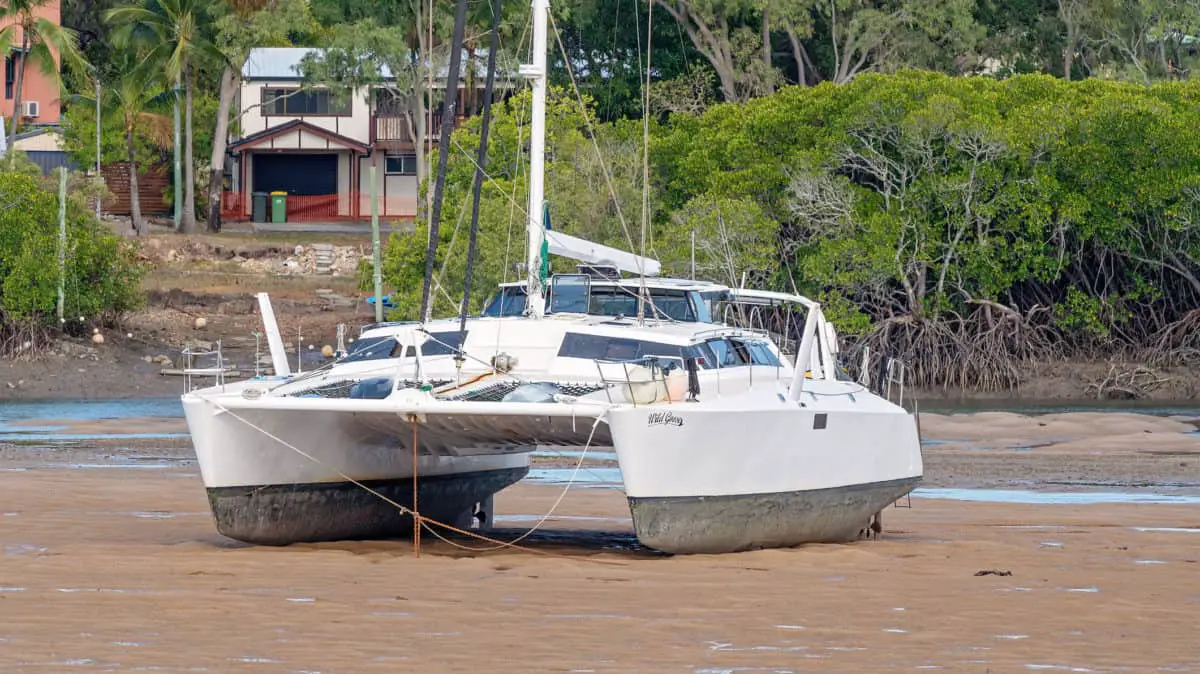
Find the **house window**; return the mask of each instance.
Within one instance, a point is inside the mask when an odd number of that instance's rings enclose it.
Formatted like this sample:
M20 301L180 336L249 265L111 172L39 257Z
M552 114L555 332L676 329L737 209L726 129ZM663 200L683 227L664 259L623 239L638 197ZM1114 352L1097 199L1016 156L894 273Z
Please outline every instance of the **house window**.
M15 58L13 56L5 57L5 98L9 100L13 99L16 68Z
M386 158L386 174L391 175L416 175L417 171L417 156L414 154L406 154L404 155L388 155Z
M347 98L339 99L326 90L314 90L308 91L296 88L262 88L262 116L351 116L351 101Z

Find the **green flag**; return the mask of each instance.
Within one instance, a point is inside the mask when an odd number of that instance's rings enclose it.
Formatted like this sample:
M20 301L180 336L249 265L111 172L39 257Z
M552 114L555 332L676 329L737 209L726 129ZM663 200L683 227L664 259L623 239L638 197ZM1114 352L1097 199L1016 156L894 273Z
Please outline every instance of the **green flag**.
M549 204L548 200L543 200L543 235L540 253L540 280L544 286L550 274L548 241L545 232L551 229L550 218Z

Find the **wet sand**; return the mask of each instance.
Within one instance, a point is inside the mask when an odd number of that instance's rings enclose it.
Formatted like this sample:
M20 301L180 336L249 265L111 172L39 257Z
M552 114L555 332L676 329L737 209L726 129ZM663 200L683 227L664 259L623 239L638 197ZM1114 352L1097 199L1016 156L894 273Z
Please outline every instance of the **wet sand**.
M270 548L242 546L216 535L195 468L145 469L0 469L3 562L0 566L0 671L387 671L682 671L882 671L938 667L951 671L1019 671L1038 665L1076 671L1184 671L1200 669L1200 641L1194 636L1194 618L1200 614L1200 505L1001 505L913 499L913 508L889 508L882 540L716 556L668 557L640 550L633 542L623 498L615 489L572 489L545 528L561 537L531 535L526 549L471 553L427 537L419 560L408 542L338 543ZM496 504L510 530L496 535L511 540L551 507L561 487L521 485L503 492ZM1012 576L975 575L982 570L1011 571Z
M949 671L1200 671L1200 641L1193 632L1200 605L1200 444L1195 418L1107 412L1035 415L1000 413L922 415L927 488L1005 488L1051 497L1056 492L1188 495L1185 504L1029 505L918 498L885 511L882 539L718 556L670 557L640 548L632 534L628 510L619 490L576 485L546 522L515 549L463 550L494 547L478 540L439 541L427 533L419 560L408 542L350 542L270 548L244 546L216 534L182 419L166 417L12 419L4 433L49 429L50 439L0 444L0 671L464 671L726 672L885 671L940 668ZM496 539L513 540L538 523L565 487L526 482L498 496ZM569 474L579 454L544 451L534 456L535 472ZM613 474L611 453L595 452L584 461L583 476ZM1013 575L975 575L992 569Z

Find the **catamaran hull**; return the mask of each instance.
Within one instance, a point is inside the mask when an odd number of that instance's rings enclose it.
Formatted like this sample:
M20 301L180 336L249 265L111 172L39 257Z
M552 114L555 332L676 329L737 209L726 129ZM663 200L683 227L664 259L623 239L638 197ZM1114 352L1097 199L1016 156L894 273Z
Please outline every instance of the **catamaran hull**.
M735 552L761 548L788 547L806 543L847 541L856 538L869 522L871 516L910 492L919 482L921 478L904 478L878 483L849 485L835 488L763 494L649 498L628 498L636 535L642 544L661 551L679 554Z
M381 415L309 411L303 413L270 409L230 409L195 394L183 396L183 407L218 532L232 539L256 544L281 545L297 542L393 538L412 534L412 523L396 506L412 508L413 462L411 427L396 423L390 430ZM523 478L529 470L529 453L514 446L499 454L455 456L418 451L416 472L418 476L417 509L424 517L460 527L468 523L476 505Z
M413 508L413 484L411 476L393 479L369 480L361 483L337 482L206 488L218 532L234 540L263 545L285 545L298 542L389 539L408 537L412 534L412 519L397 507ZM470 528L475 504L487 502L495 493L521 480L530 469L526 466L418 477L417 507L423 517L460 528Z
M720 553L821 542L839 542L853 539L870 524L871 516L911 491L921 480L923 468L914 418L881 400L879 412L844 410L817 413L785 402L773 408L721 409L700 404L630 407L610 411L609 421L637 536L644 545L670 553Z

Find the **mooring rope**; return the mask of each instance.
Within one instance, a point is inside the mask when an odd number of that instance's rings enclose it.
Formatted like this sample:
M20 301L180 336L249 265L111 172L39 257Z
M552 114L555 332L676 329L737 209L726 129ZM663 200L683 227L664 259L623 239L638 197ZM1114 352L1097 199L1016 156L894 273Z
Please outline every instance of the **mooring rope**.
M571 476L556 500L547 513L527 531L508 543L511 545L523 540L538 530L554 513L565 497L567 493L574 484L591 444L596 429L603 417L596 417L586 443L575 466ZM468 551L479 552L495 551L500 547L476 548L462 545L444 538L431 528L426 525L426 529L430 531L433 535L449 545Z
M541 555L571 559L579 559L589 562L610 565L625 565L622 562L571 556L519 545L517 543L535 532L553 512L573 484L580 465L586 452L586 447L576 467L575 472L549 513L545 516L528 531L512 541L505 541L460 528L423 516L414 509L401 504L336 468L328 465L310 454L234 412L211 397L207 396L197 396L202 400L313 462L330 470L341 478L364 490L399 510L401 515L411 515L414 519L414 527L419 523L441 540L453 546L470 551L491 551L508 548ZM451 532L490 543L494 547L477 549L450 541L429 527L429 522ZM589 434L588 446L601 419L599 416L593 425L592 434Z

